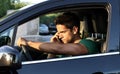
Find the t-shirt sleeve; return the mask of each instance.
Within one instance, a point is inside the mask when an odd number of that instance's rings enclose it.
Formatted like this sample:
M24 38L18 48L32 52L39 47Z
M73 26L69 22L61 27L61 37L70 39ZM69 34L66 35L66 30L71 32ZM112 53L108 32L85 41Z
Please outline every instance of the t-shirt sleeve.
M99 53L99 51L98 44L95 42L91 40L83 39L79 42L82 44L88 49L89 54Z

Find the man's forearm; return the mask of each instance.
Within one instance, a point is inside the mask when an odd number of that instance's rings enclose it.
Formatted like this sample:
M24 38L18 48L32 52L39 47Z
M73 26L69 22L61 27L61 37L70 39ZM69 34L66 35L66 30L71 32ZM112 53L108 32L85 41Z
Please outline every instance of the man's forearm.
M40 50L40 48L39 48L42 43L38 42L30 41L27 42L28 46L29 46L36 49L36 50Z
M56 52L57 50L57 46L55 44L57 43L53 44L55 43L51 43L39 42L29 41L28 40L27 45L37 50L44 52L53 53L58 53Z
M60 50L57 48L61 48L60 47L58 43L50 43L40 42L28 41L27 44L29 46L36 49L37 50L44 52L53 53L60 53Z
M46 43L42 42L38 42L28 41L27 44L28 42L28 46L29 46L36 49L36 50L40 50L39 51L53 54L61 54L70 55L74 55L87 54L88 52L87 48L84 46L80 44L68 44L54 43L52 42L48 43L48 42Z

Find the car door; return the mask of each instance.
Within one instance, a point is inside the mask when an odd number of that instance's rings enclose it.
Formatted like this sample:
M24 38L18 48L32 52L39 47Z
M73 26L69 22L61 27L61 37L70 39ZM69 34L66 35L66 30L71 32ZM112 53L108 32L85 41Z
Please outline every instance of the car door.
M85 24L84 28L81 27L81 37L91 39L91 38L95 38L96 40L103 41L101 45L100 44L101 51L102 52L97 54L83 55L70 57L60 58L46 59L46 53L37 53L35 50L34 52L38 54L33 54L32 58L37 58L31 60L33 61L27 60L23 58L22 67L21 69L17 70L18 74L37 74L41 73L46 74L50 73L51 74L81 74L87 74L98 73L102 72L106 74L114 73L118 74L120 70L119 59L119 50L120 48L119 43L120 39L119 34L120 34L119 27L120 29L119 22L119 17L120 19L119 12L120 14L119 9L118 0L113 1L109 0L103 0L99 1L93 0L86 0L82 1L78 0L74 1L75 0L51 0L53 1L48 1L38 4L37 4L26 9L21 10L17 13L11 16L5 20L1 22L0 23L1 26L0 29L1 36L10 35L11 40L11 44L9 45L15 46L16 42L19 37L23 37L27 39L38 40L46 42L50 42L49 41L52 36L53 35L46 36L40 35L38 30L39 26L38 24L47 24L49 28L49 24L54 22L54 21L49 19L53 19L60 14L67 11L71 11L76 13L80 16L81 20L80 22L81 24ZM44 16L46 20L43 21L44 17L43 19ZM101 48L105 48L104 50ZM11 33L6 33L9 32Z

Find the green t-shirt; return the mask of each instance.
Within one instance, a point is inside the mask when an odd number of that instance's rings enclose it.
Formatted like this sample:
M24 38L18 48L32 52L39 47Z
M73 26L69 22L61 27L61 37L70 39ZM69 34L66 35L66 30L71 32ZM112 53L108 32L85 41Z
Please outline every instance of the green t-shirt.
M100 53L99 52L99 48L98 43L91 40L86 39L82 39L80 42L82 45L83 43L84 47L85 45L88 50L88 54Z

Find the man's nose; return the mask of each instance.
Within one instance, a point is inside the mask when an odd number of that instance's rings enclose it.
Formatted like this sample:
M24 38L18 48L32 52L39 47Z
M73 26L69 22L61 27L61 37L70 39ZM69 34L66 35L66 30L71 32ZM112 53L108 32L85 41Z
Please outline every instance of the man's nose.
M62 34L60 32L59 34L59 38L61 39L62 38Z

